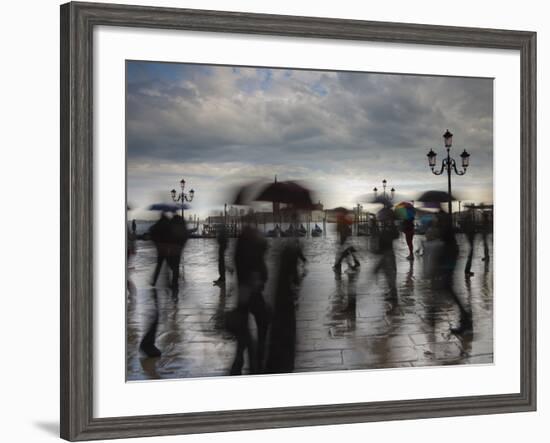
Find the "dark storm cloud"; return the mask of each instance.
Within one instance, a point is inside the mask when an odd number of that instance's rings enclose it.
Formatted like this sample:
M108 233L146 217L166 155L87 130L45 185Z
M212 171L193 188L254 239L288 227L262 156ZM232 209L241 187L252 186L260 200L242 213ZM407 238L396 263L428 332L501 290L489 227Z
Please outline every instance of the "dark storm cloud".
M161 176L167 165L184 165L185 169L206 180L216 174L230 174L241 179L277 171L279 165L292 166L304 176L320 175L335 183L358 178L373 181L390 174L404 186L419 184L427 186L437 183L427 170L425 153L431 148L442 155L442 133L448 128L455 134L453 152L457 156L464 147L473 155L469 183L475 183L487 193L491 194L492 172L493 83L491 79L465 78L273 69L239 68L176 64L129 62L127 74L127 139L129 175L136 187L152 167Z

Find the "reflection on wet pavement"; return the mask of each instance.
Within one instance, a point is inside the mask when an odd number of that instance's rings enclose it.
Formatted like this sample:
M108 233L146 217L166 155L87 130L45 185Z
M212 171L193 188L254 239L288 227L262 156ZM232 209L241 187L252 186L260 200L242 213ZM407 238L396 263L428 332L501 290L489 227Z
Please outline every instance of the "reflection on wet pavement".
M459 313L456 304L443 292L432 291L429 281L422 276L422 256L417 256L413 263L405 259L408 253L403 237L396 241L398 301L392 303L385 297L388 290L385 279L372 273L377 258L366 251L366 240L360 236L353 238L362 265L355 270L348 269L339 276L334 274L331 268L334 261L334 240L330 238L307 238L303 243L307 269L296 304L296 343L295 372L493 363L493 281L491 261L482 261L483 247L479 238L476 243L471 278L466 280L464 273L467 246L463 236L457 235L461 251L454 282L457 294L471 308L473 317L473 333L454 335L449 330L458 323ZM190 239L182 257L183 269L177 294L171 290L167 275L161 274L156 290L149 285L156 260L153 243L138 240L136 256L129 262L129 275L135 287L127 296L127 380L135 380L228 375L235 354L236 340L225 329L225 314L235 307L237 298L234 274L228 271L225 286L214 286L211 282L218 277L217 258L217 244L215 239ZM160 357L149 357L140 344L148 333L154 337L154 345L161 353ZM282 239L269 239L268 265L272 276L272 259ZM267 302L272 304L273 288L268 284L264 295ZM423 236L416 236L415 249L420 243ZM226 258L233 256L231 242ZM249 373L246 362L243 373Z

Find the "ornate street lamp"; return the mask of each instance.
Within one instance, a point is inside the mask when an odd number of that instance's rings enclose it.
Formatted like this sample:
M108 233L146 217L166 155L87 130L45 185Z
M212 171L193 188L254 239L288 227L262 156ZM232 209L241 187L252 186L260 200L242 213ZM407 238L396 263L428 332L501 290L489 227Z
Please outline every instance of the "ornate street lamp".
M470 154L465 149L460 156L462 161L461 163L462 171L457 169L456 161L450 156L450 150L452 146L452 142L453 134L447 129L443 135L444 145L447 151L447 157L442 160L440 171L435 170L437 155L431 148L427 155L428 159L428 164L432 172L436 175L441 175L446 169L448 180L448 208L449 216L452 220L451 173L452 169L458 175L464 175L469 165L469 160Z
M186 181L183 179L180 181L181 193L177 194L177 191L174 189L171 190L171 195L173 202L177 202L181 201L181 213L183 219L184 217L184 210L185 202L191 202L194 197L194 190L192 189L187 193L184 192L185 186Z
M386 199L387 199L386 187L387 187L387 181L385 178L382 182L383 188L383 198ZM393 200L395 192L395 189L392 187L390 191L390 196L389 200ZM374 187L373 190L375 198L376 200L377 196L378 188Z

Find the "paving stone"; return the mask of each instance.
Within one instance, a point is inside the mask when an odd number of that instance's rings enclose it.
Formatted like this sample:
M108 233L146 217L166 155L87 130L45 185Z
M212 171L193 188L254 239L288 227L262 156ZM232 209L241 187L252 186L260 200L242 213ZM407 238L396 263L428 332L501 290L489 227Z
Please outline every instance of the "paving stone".
M465 253L460 254L454 288L458 296L468 304L473 314L474 332L470 337L451 334L449 329L459 323L457 306L447 294L433 290L431 284L422 276L422 257L411 263L405 260L406 246L402 239L396 240L398 297L397 305L385 297L388 288L382 275L372 276L372 269L379 258L364 251L364 238L352 237L362 263L359 272L344 272L339 278L331 270L334 254L334 241L327 239L308 239L304 241L308 272L301 285L297 303L295 372L377 369L464 364L493 364L493 319L492 264L485 270L485 264L481 261L482 245L478 243L474 252L474 275L468 283L461 273L465 263ZM183 258L185 264L177 298L173 298L165 275L161 275L156 291L148 285L155 265L155 250L150 242L137 241L137 255L131 263L130 275L136 290L127 295L127 380L220 376L226 376L234 358L236 340L225 328L226 314L236 306L238 289L234 274L228 273L226 288L211 285L217 277L217 248L215 240L193 240L188 241ZM158 320L156 344L163 354L158 358L147 358L139 348L139 344L156 316ZM276 275L270 258L278 240L269 239L268 260L269 276ZM264 296L269 307L273 305L273 280L269 279ZM244 374L248 373L248 358L245 353ZM256 334L252 316L250 316L252 335ZM464 239L458 235L459 243L463 249Z

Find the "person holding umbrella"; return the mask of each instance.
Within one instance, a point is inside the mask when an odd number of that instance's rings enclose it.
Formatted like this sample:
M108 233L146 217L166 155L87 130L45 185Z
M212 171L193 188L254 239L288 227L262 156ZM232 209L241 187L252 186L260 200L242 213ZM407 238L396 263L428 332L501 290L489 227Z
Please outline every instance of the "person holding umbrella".
M349 267L354 270L360 267L360 263L355 254L356 251L353 245L348 245L348 239L351 235L351 226L353 222L348 210L342 207L336 208L337 214L337 230L339 242L336 254L335 263L333 267L334 272L338 275L341 274L341 270L342 262L347 259ZM350 257L354 264L350 266Z
M432 280L432 286L441 289L447 293L457 305L460 314L459 319L459 324L455 327L451 328L451 332L460 335L472 331L472 315L471 310L468 310L456 293L454 287L454 275L459 253L459 249L452 224L452 219L450 214L443 212L441 209L437 214L433 239L428 241L438 245L434 248L428 248L432 250L425 261L433 263L429 274ZM417 200L424 202L428 206L434 208L438 206L441 208L441 203L450 201L455 199L442 191L427 191Z
M269 320L267 308L262 294L268 277L268 272L265 260L265 254L267 250L267 241L255 227L250 225L244 226L236 243L234 260L238 286L238 296L237 307L229 316L230 325L229 329L237 337L237 347L235 357L230 370L230 375L241 375L244 362L244 352L248 350L250 373L260 373L263 365L264 350ZM254 317L258 333L257 343L254 343L249 326L249 312Z

